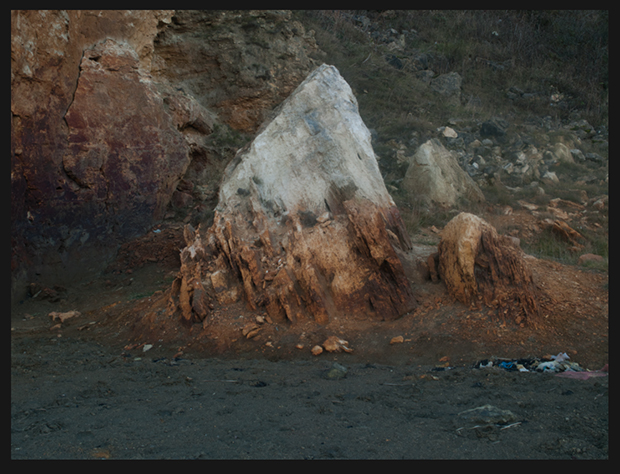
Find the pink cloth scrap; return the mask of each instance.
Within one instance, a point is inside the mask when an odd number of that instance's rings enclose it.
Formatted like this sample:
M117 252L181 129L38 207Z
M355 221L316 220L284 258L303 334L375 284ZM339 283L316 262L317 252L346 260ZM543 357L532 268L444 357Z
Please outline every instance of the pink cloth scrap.
M593 377L599 377L608 375L608 364L606 364L601 370L597 371L585 371L581 372L573 371L566 371L556 374L556 376L560 377L577 379L582 380L586 380Z

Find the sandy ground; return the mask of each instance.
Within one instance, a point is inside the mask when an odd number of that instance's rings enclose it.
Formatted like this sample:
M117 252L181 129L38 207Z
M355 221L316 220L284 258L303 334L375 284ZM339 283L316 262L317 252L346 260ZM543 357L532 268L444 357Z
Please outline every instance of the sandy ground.
M565 352L584 369L597 370L608 364L608 274L530 258L537 284L547 295L539 328L522 328L482 308L468 308L450 299L442 283L419 281L416 285L417 310L391 323L345 321L323 327L310 323L296 327L265 323L256 337L247 340L240 331L257 317L240 304L218 309L219 323L183 328L166 316L167 292L177 269L181 227L173 226L126 247L103 278L14 303L11 318L11 458L17 459L608 459L608 374L583 380L560 377L553 373L509 371L498 367L478 368L480 360L542 358ZM310 348L333 334L346 340L353 352L310 354ZM78 310L80 315L58 324L48 313ZM402 343L389 344L395 336L402 336ZM486 412L468 411L487 405ZM418 255L433 250L417 248Z

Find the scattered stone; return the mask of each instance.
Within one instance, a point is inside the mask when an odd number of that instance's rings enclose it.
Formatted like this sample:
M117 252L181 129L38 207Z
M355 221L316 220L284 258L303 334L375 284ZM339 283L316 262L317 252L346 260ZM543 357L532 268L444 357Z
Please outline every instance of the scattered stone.
M325 378L328 379L332 380L337 379L341 379L345 377L348 371L348 369L340 364L336 363L334 363L329 371L325 374Z
M577 203L559 198L555 198L551 200L550 200L548 205L552 207L556 207L561 206L568 207L575 210L581 210L585 209L585 206Z
M605 260L602 256L589 253L588 254L584 254L579 257L578 261L578 265L584 265L588 263L589 262L601 262Z
M451 138L456 138L458 137L458 133L453 129L449 127L445 127L442 133L444 137Z
M518 205L519 204L524 208L531 211L538 209L538 206L534 204L521 200L518 201Z
M73 310L75 311L63 312L64 313L56 312L50 312L48 316L52 317L52 321L60 320L60 323L64 323L65 320L75 317L77 317L81 316L81 312Z
M431 139L419 147L411 160L403 182L403 187L418 197L448 206L455 205L461 197L473 202L484 202L484 195L476 184L471 178L459 165L455 154L444 147L438 139Z
M347 348L348 342L335 336L331 336L322 344L326 351L333 352L339 352L343 350L349 353L354 351L348 347Z
M562 210L554 207L548 207L548 211L552 213L555 217L559 219L568 220L569 218L568 214Z
M589 161L595 162L601 164L606 160L603 157L596 153L586 153L585 155L585 159Z
M538 303L538 291L533 281L532 273L524 258L521 249L515 246L510 238L498 235L495 229L484 220L472 214L462 212L450 221L443 229L438 247L439 273L449 292L453 297L465 304L471 304L481 299L487 306L499 308L505 315L512 316L518 324L525 324L528 320L535 325L539 314Z
M310 320L323 324L346 313L377 320L393 320L415 308L416 300L396 250L410 250L411 243L398 209L386 188L371 143L371 135L360 117L356 99L350 87L333 66L323 65L316 68L279 107L277 116L263 125L253 142L242 148L226 168L219 192L219 201L211 227L201 232L196 231L181 253L181 270L172 285L171 304L182 323L191 324L206 319L188 304L195 298L194 282L213 283L218 302L243 298L251 310L264 310L276 322ZM223 274L215 286L214 275ZM239 188L248 191L239 195Z
M584 162L586 159L583 153L580 149L576 149L574 148L569 150L574 160L576 160L580 162Z
M552 226L552 231L554 232L568 242L576 246L580 246L579 241L585 241L585 238L581 234L570 227L567 223L562 220L556 220Z
M564 163L574 163L573 156L570 149L564 144L557 142L553 148L553 152L559 162Z
M462 77L456 72L449 72L451 73L442 74L431 80L430 85L431 89L443 96L451 103L456 105L460 104Z
M317 345L316 345L311 349L311 353L316 356L320 355L323 351L323 349L321 346Z
M154 346L151 344L145 344L142 348L143 352L146 352L152 348Z
M541 180L547 184L557 184L560 182L555 172L551 171L547 171L541 176Z
M259 332L261 329L257 324L253 323L247 323L242 330L242 334L248 339L255 337Z
M436 376L431 374L423 374L419 376L419 379L428 380L432 380L436 381L440 380L439 377Z
M495 137L500 139L505 137L508 124L505 120L498 118L494 118L484 122L481 126L480 132L481 136L489 137L490 136Z

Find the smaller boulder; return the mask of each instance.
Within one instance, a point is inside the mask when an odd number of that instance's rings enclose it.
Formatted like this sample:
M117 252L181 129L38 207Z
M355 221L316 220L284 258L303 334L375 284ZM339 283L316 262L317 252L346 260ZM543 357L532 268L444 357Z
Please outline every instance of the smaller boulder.
M460 213L445 226L441 235L442 239L438 246L438 268L440 277L453 297L465 304L476 304L481 300L485 305L498 309L499 314L512 317L517 324L536 323L538 312L538 291L534 283L531 271L523 258L523 251L508 237L500 236L492 226L482 219L470 213Z
M584 254L579 257L578 261L578 265L584 265L588 263L589 262L601 262L605 260L602 256L589 253L588 254Z
M481 136L486 137L492 136L500 139L505 137L507 128L508 128L508 123L504 120L500 118L494 118L484 122L481 126L480 133Z
M456 72L450 72L452 73L442 74L432 80L430 84L431 89L443 96L451 103L457 105L460 103L461 93L462 77Z
M461 197L474 202L481 202L485 200L483 193L467 173L459 166L455 154L446 149L438 139L431 139L419 147L411 160L403 182L403 187L415 196L444 205L451 206L456 204Z

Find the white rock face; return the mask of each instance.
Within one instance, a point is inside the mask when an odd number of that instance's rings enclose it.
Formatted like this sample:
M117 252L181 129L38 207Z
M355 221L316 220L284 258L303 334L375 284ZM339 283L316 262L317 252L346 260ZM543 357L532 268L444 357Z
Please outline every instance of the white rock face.
M393 202L383 182L372 146L370 133L359 115L357 101L349 86L335 67L324 64L311 73L290 97L282 104L277 117L265 126L243 155L240 164L235 159L226 171L220 194L218 211L223 211L223 206L234 207L243 199L244 190L254 193L277 213L290 211L301 208L319 215L327 211L338 214L342 211L339 201L354 197L365 198L380 206L394 206Z
M417 151L412 158L403 183L404 188L414 195L447 206L455 205L461 195L470 201L479 202L484 201L484 196L476 184L465 171L460 168L454 155L449 151L436 139L431 139L419 147Z

